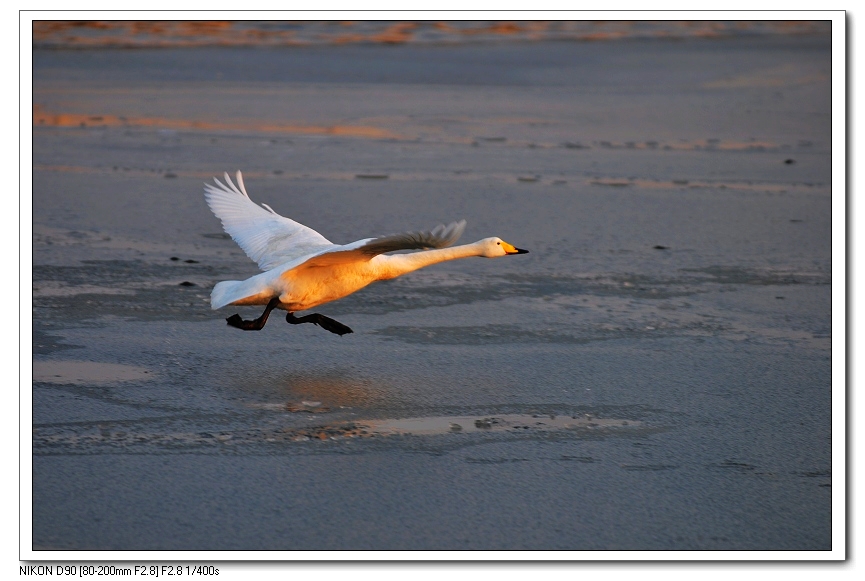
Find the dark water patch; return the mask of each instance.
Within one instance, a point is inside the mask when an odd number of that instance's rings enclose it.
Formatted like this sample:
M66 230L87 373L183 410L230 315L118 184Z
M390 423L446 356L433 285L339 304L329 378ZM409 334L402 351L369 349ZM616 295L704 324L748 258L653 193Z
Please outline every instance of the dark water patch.
M629 471L657 471L674 470L679 468L679 465L654 464L648 464L646 465L621 465L621 469Z
M774 472L759 469L758 466L743 462L727 459L720 463L708 465L712 469L719 469L732 472L743 475L748 475L764 479L773 480L778 478L778 474Z
M465 459L466 462L472 464L494 465L503 464L509 464L523 462L529 462L531 459L523 458L470 458Z
M810 480L814 480L817 484L818 487L831 488L831 469L816 469L808 471L804 471L797 473L798 476Z
M576 462L583 463L595 463L601 460L594 458L590 456L577 456L563 455L559 457L560 461Z
M63 337L55 335L52 332L44 330L38 326L34 320L32 335L32 349L34 355L45 355L65 350L78 349L84 348L85 346L66 343Z
M754 471L756 468L756 466L747 463L734 461L729 459L720 463L711 465L711 467L731 470L742 473L746 473Z

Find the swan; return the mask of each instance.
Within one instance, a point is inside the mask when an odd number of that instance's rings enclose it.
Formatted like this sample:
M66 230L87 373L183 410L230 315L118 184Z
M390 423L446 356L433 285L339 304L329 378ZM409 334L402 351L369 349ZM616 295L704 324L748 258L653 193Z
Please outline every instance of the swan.
M215 184L205 183L205 199L215 216L221 220L224 230L264 272L242 281L220 281L211 292L211 308L215 310L228 306L265 305L265 310L256 320L244 320L237 313L226 319L228 325L244 330L261 330L273 309L287 310L286 321L291 324L312 323L341 336L354 331L347 326L323 315L315 313L299 317L293 314L345 297L376 281L391 279L436 263L475 256L489 258L528 253L494 236L471 244L450 247L462 234L466 224L465 220L437 227L430 231L410 232L360 240L346 245L334 244L314 230L279 214L266 204L257 205L246 192L241 172L237 171L235 185L226 171L224 184L214 177ZM401 250L424 250L416 253L389 255L384 253Z

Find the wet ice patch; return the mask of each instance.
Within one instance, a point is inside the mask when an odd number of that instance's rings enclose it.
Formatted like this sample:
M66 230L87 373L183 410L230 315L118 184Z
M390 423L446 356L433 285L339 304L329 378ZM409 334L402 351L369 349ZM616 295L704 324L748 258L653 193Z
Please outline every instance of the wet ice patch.
M598 418L588 414L578 415L530 415L511 414L494 416L444 416L379 420L355 423L364 427L369 431L384 435L408 434L415 435L432 435L452 433L526 432L572 430L601 430L615 428L639 427L642 423L633 420Z
M153 374L145 368L128 365L83 361L33 361L33 382L68 384L79 384L110 383L126 381L138 381L152 378Z

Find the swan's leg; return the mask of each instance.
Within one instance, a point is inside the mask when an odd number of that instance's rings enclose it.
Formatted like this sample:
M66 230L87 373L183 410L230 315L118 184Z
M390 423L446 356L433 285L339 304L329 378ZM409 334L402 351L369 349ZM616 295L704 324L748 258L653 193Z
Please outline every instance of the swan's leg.
M268 318L270 313L280 302L278 298L274 298L270 300L261 316L254 320L250 321L244 320L237 314L231 316L226 319L228 325L244 330L259 330L263 328Z
M313 323L335 334L342 335L354 332L347 326L333 319L320 314L311 314L300 317L295 317L293 313L289 312L286 316L286 321L291 324Z

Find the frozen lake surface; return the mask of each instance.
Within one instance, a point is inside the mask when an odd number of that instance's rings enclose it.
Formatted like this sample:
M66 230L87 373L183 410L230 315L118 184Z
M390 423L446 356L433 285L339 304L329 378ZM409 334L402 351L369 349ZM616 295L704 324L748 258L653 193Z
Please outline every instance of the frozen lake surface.
M831 550L831 322L830 45L828 35L807 35L716 40L506 43L448 46L42 50L34 51L33 302L33 549L38 550ZM226 236L204 202L201 183L241 168L250 197L340 243L467 219L463 243L495 235L531 253L495 260L469 259L430 267L315 309L350 326L355 334L338 337L312 325L290 326L275 316L261 332L241 332L224 324L234 311L253 319L260 308L209 310L209 291L217 281L256 275L256 265Z

